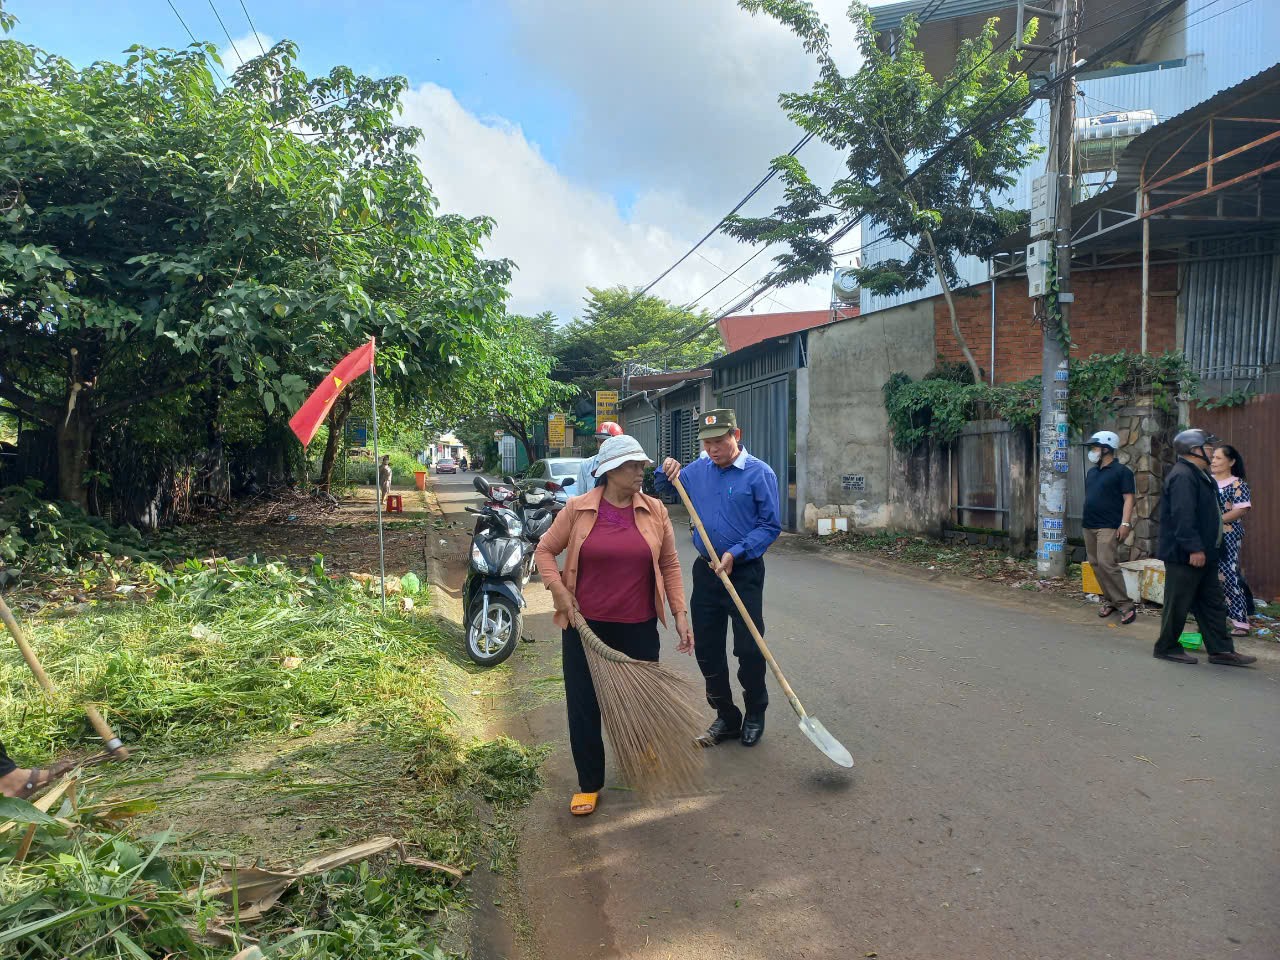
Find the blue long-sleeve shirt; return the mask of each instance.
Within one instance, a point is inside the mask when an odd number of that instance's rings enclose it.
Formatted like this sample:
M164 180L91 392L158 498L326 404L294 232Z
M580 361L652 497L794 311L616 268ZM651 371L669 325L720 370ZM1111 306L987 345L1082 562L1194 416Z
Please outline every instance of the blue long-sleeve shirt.
M781 532L777 477L768 464L750 455L744 449L730 466L721 469L706 455L683 467L679 476L710 537L715 553L711 554L704 546L697 531L693 531L693 544L705 558L712 555L717 558L727 551L733 554L735 561L748 561L762 557ZM659 467L654 474L655 487L659 492L674 491L674 487Z

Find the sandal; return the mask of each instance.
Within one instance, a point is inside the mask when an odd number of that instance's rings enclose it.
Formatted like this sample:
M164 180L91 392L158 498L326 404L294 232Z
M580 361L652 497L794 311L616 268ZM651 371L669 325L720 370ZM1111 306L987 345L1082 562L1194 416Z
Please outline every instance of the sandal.
M1136 619L1137 615L1137 608L1131 607L1123 614L1120 620L1120 623L1125 625L1133 623Z
M591 792L589 793L575 793L571 801L570 809L572 814L576 816L585 816L595 812L599 797L599 792Z
M1116 611L1116 607L1109 603L1104 603L1097 614L1101 619L1109 616Z
M1251 631L1249 629L1240 627L1234 627L1231 632L1231 636L1236 637L1246 637L1251 635Z

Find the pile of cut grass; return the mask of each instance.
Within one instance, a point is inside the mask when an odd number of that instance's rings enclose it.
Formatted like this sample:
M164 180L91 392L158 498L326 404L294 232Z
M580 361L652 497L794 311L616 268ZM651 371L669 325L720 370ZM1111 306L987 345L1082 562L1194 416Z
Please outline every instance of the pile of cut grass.
M357 719L400 725L438 721L444 711L440 693L448 673L459 674L446 660L440 636L429 619L412 611L379 613L377 601L348 580L329 579L318 560L310 571L297 572L280 563L189 562L172 573L163 573L154 601L100 605L79 616L38 620L28 625L34 644L60 695L51 701L43 695L17 653L8 648L0 657L0 725L12 754L43 760L80 741L86 733L80 700L100 703L126 742L173 751Z
M128 780L127 768L105 768L100 776L132 791L195 758L220 762L238 741L298 742L291 769L244 776L250 804L280 806L282 816L321 817L333 827L316 841L328 846L390 832L430 859L467 867L484 860L498 869L509 864L516 836L509 815L539 788L541 753L504 738L472 741L448 702L473 703L472 688L484 684L419 609L379 611L377 599L351 580L329 578L320 560L301 572L279 563L188 562L171 572L155 572L154 599L91 605L87 614L34 616L25 625L60 694L51 701L39 690L14 648L0 645L0 735L14 755L33 762L96 746L78 705L83 698L99 702L124 739L157 764L160 776ZM23 829L0 836L0 956L153 956L230 957L235 950L202 942L190 927L235 921L225 910L184 892L244 837L205 833L197 850L175 833L163 838L96 818L109 783L101 782L79 796L79 813L64 806L56 823L40 823L25 863L10 863ZM385 858L336 870L300 883L269 918L245 931L262 940L266 956L332 958L443 958L441 913L467 903L466 890ZM331 735L367 743L364 759L338 755L345 783L302 782L306 800L292 807L275 787L294 771L334 760L310 733L341 724ZM165 823L182 798L169 792L142 820ZM207 791L226 781L195 778L186 790ZM281 850L256 847L252 854L280 858ZM0 822L23 812L4 807ZM358 788L359 807L344 811Z

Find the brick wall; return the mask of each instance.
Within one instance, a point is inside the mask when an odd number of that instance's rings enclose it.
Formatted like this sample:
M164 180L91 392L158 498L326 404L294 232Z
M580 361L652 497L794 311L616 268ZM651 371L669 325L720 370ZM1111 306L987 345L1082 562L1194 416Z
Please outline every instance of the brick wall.
M1097 353L1135 352L1140 349L1141 299L1141 272L1138 268L1075 272L1072 278L1076 299L1072 311L1073 356L1084 357ZM1040 374L1043 335L1032 317L1032 301L1028 298L1026 277L1015 277L997 281L995 373L997 382L1012 382ZM1167 265L1151 268L1148 328L1148 351L1156 354L1175 349L1177 266ZM990 284L985 282L956 295L957 319L972 353L986 375L991 369L991 321ZM937 353L947 360L964 360L953 334L945 299L938 295L934 300Z

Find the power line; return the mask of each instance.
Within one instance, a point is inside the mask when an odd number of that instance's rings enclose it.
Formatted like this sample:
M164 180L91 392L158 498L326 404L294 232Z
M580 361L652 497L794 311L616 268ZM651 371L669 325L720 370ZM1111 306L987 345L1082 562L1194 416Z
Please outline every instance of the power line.
M175 6L173 0L166 0L168 5L191 40L193 46L198 46L200 43ZM210 63L210 67L214 75L226 86L227 82L225 77L214 63Z
M778 168L771 168L769 172L725 215L710 229L685 253L658 276L638 292L624 309L629 308L698 250L705 242L718 232L724 221L735 214L776 176ZM787 156L795 156L816 134L808 133L788 151Z
M266 51L262 41L261 36L257 30L246 6L245 0L240 0L240 5L250 28L257 42L262 55L266 56Z
M212 0L208 0L209 5L228 40L233 51L242 64L246 61L241 56L217 8Z

